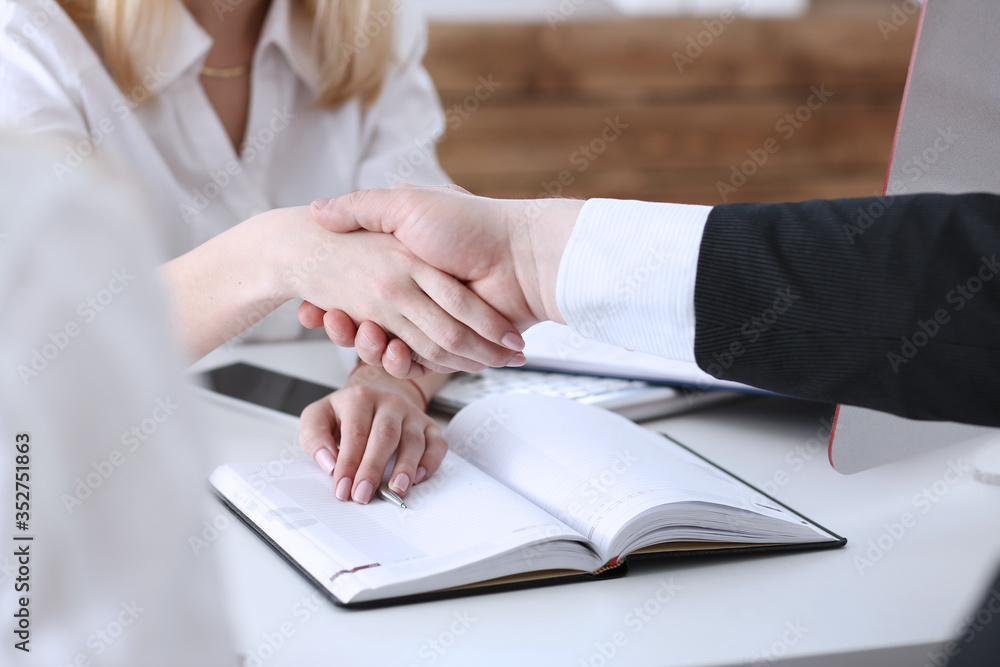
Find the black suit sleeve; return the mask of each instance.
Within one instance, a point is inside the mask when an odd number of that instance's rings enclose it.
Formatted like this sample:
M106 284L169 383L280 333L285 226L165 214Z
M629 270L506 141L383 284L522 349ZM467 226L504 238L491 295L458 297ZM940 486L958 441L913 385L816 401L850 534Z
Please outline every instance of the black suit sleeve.
M710 214L701 245L695 292L696 333L695 352L699 366L714 376L797 397L867 407L912 418L1000 425L1000 196L988 194L920 195L777 204L730 204L715 207Z

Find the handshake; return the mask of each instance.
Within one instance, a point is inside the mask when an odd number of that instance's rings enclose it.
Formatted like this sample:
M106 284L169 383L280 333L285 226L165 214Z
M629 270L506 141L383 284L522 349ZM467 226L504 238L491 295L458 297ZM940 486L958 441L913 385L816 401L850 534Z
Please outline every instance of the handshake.
M356 321L344 310L326 310L305 300L299 310L299 320L308 328L324 327L332 342L345 347L355 346L360 359L401 379L412 379L434 372L477 371L487 367L519 366L525 363L520 332L540 321L564 322L557 306L556 285L560 261L584 201L547 200L543 209L537 201L495 200L475 196L457 186L421 187L403 185L388 189L361 191L333 199L314 201L310 210L314 220L329 231L347 233L363 230L392 234L418 262L426 265L413 279L437 300L423 300L416 308L389 322ZM388 302L395 300L393 294L382 294Z

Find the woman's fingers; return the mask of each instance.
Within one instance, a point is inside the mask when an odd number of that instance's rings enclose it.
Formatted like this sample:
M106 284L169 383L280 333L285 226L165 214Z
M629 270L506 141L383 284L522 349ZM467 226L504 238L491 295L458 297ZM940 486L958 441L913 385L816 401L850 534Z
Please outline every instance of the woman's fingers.
M336 461L337 446L334 436L337 426L337 420L335 412L331 404L331 397L326 397L307 406L302 412L299 439L300 445L304 452L313 459L326 474L332 474Z
M420 483L437 471L447 452L448 446L443 433L437 423L431 422L426 428L424 433L425 449L417 468L414 483Z
M438 312L420 313L410 318L435 341L442 342L448 351L492 367L505 366L517 361L514 356L524 348L524 341L520 334L509 321L457 279L426 264L419 263L414 266L413 279L430 299L456 321L466 325L471 332L454 327L450 328L445 327L446 321L438 316Z
M361 504L368 504L374 497L390 458L400 445L403 434L403 421L406 414L407 400L398 394L388 393L380 400L372 418L368 441L358 467L351 496L353 500Z
M339 500L345 501L351 499L355 485L355 479L358 468L364 456L369 437L376 405L377 390L363 386L355 386L342 391L344 400L339 401L337 409L338 430L340 435L339 450L334 471L334 493Z
M334 492L338 499L367 504L374 498L391 459L396 455L389 478L389 487L402 496L437 470L447 451L447 444L439 426L402 394L364 385L356 385L339 391L308 406L302 413L300 439L301 448L328 474L332 473ZM336 441L339 437L339 452Z
M404 419L394 466L389 476L389 488L401 496L405 496L414 483L417 467L425 450L424 425L425 419L421 416L417 418L408 418Z

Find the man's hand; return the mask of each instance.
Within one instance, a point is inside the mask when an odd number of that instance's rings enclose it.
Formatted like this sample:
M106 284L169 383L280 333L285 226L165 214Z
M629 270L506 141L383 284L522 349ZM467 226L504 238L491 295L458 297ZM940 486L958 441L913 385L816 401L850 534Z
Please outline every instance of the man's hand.
M315 201L311 209L314 220L331 231L349 232L361 229L394 234L408 249L425 262L465 282L481 298L521 330L543 320L561 321L554 295L559 261L583 202L570 200L493 200L475 196L456 186L428 187L400 186L390 189L362 191L330 200ZM412 376L411 360L420 362L400 340L389 341L379 327L366 322L357 330L343 313L321 311L305 303L299 317L308 326L325 325L332 340L340 345L355 339L359 354L370 365L383 366L396 377ZM414 322L421 329L431 323ZM501 341L509 347L515 341ZM452 349L462 350L462 342Z

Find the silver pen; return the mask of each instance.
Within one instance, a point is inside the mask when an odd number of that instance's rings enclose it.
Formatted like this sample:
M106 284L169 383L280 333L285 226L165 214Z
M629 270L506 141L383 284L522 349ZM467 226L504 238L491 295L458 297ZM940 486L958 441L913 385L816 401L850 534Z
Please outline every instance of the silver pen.
M400 508L407 509L407 506L400 496L399 496L388 487L388 485L383 482L379 486L377 490L379 496Z

